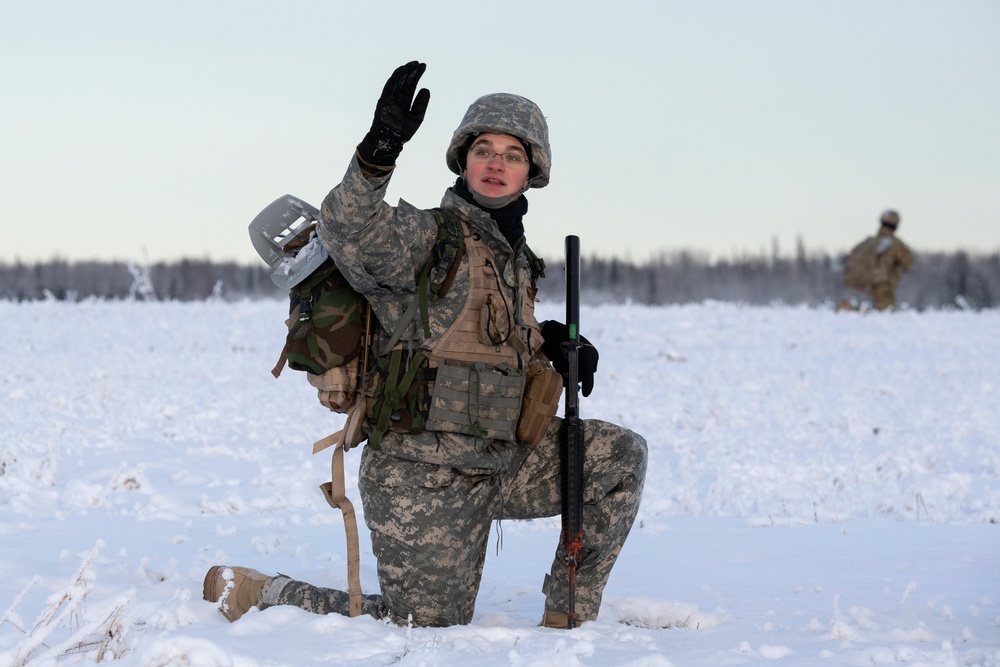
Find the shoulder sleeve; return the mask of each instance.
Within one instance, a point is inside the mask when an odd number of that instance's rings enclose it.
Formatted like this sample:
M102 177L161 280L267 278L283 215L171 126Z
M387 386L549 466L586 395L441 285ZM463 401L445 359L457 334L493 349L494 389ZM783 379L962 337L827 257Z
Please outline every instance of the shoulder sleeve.
M334 187L323 202L319 228L321 241L352 286L363 294L372 295L381 292L409 293L415 291L415 272L426 261L437 235L437 223L432 213L421 210L401 200L396 208L383 201L390 175L366 179L362 173L356 157L354 157L341 183Z
M915 259L911 249L902 241L896 238L897 257L897 261L904 270L908 270L912 268L915 263Z

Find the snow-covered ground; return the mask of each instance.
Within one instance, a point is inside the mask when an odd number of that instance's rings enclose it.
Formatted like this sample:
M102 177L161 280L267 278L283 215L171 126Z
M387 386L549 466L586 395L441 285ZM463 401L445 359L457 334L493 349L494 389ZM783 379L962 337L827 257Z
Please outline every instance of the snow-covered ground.
M269 301L234 303L0 303L0 665L64 665L116 660L121 665L498 665L1000 665L1000 311L842 315L819 309L711 304L677 307L608 306L583 309L583 331L602 351L596 390L581 406L582 415L620 422L646 435L651 464L639 518L609 583L600 619L570 632L537 628L542 609L541 582L558 536L558 520L504 523L502 549L492 544L473 624L447 629L404 629L366 618L320 617L292 608L271 608L230 624L200 595L204 573L212 563L246 565L336 587L346 586L343 522L316 488L330 475L327 454L311 455L312 442L338 429L342 418L322 409L302 376L289 370L277 381L269 373L281 347L284 303ZM378 587L362 519L362 585L370 593ZM359 452L348 453L348 492L359 509L356 474ZM562 318L560 305L542 304L540 316Z

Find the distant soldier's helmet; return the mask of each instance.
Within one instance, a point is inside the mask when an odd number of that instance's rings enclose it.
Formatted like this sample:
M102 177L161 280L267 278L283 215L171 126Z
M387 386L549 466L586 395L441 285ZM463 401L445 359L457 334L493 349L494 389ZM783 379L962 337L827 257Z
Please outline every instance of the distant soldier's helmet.
M509 134L521 140L527 146L532 165L529 174L528 187L541 188L548 184L551 165L551 154L546 120L538 106L524 97L507 93L496 93L483 96L472 103L453 135L446 154L447 165L452 172L460 175L464 169L466 153L474 137L484 133Z
M883 212L880 218L880 222L885 225L895 228L899 225L901 217L895 210L890 209Z

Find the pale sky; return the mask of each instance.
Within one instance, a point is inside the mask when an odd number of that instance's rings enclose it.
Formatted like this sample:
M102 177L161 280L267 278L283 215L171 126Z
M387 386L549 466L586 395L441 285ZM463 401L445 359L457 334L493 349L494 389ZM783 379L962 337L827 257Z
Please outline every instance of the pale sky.
M444 162L447 143L469 104L482 93L512 92L534 99L548 118L553 155L552 185L528 192L527 240L542 257L560 258L566 234L580 235L583 254L642 260L683 249L721 258L771 251L774 241L787 256L801 237L807 249L842 252L875 229L882 209L894 207L903 215L899 234L917 250L1000 251L1000 3L993 0L779 0L521 1L281 1L0 0L0 223L0 262L66 259L172 260L182 258L259 262L245 229L258 210L285 193L318 204L340 178L368 126L382 86L395 67L414 58L429 65L421 83L432 91L426 120L399 160L387 197L429 209L455 180Z

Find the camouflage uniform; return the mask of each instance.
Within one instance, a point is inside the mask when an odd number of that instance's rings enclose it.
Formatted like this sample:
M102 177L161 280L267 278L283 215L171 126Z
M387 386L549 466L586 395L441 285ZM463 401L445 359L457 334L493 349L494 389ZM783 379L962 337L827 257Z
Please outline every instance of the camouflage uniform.
M558 436L561 420L554 419L541 443L533 448L495 441L485 448L476 448L471 437L429 432L413 435L388 434L380 451L366 446L361 462L360 491L378 567L381 595L366 595L361 611L378 618L387 617L399 625L444 626L469 623L472 619L492 520L555 517L560 511ZM585 420L584 510L582 559L577 571L577 611L580 621L596 619L607 579L636 517L646 468L645 440L625 428L594 420ZM261 607L288 603L314 612L348 614L348 593L281 578L272 583ZM559 545L543 584L547 610L567 609L567 577L564 552Z
M420 626L446 626L471 622L485 558L491 521L550 517L560 514L559 418L551 422L541 443L532 448L514 441L486 440L451 432L386 433L378 449L367 445L362 455L359 488L378 566L381 595L365 595L362 613ZM433 215L402 201L394 208L383 201L390 175L366 176L355 156L343 180L323 202L320 236L349 282L368 299L384 330L392 332L413 300L417 287L414 273L427 261L439 226ZM647 455L645 439L624 427L585 419L584 510L582 558L577 571L577 611L580 621L596 619L606 581L635 519L644 482ZM457 213L489 247L498 262L498 281L508 303L520 304L525 295L534 300L531 272L522 242L512 249L487 212L448 190L440 205ZM282 576L272 580L261 595L261 607L286 603L320 613L348 613L348 595L343 591L320 588ZM471 280L465 259L447 294L429 308L431 337L425 339L421 326L411 323L404 338L413 349L432 349L466 306ZM567 609L567 574L561 546L557 548L543 585L547 610ZM529 310L518 323L530 351L541 346L538 324Z
M872 300L875 309L880 310L896 309L896 289L902 274L912 268L915 262L912 251L904 242L895 236L893 229L883 225L876 235L866 239L853 248L850 255L874 255L875 260L864 280L866 286L865 291Z

